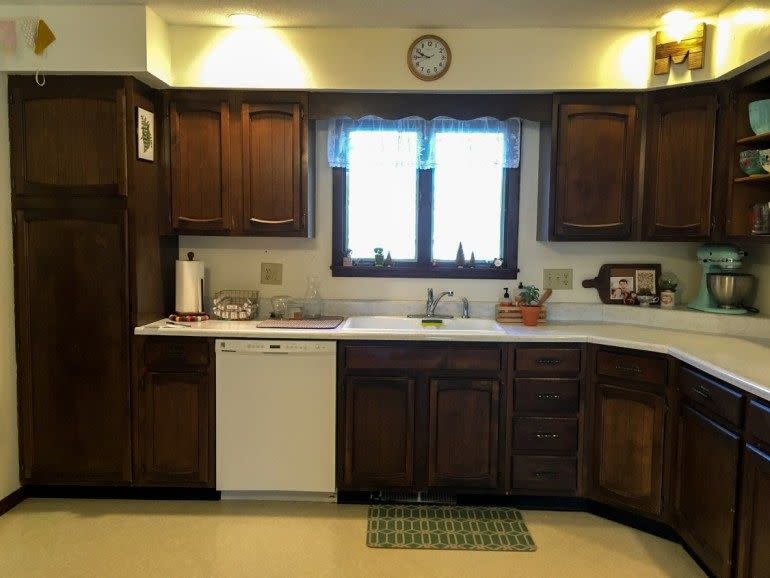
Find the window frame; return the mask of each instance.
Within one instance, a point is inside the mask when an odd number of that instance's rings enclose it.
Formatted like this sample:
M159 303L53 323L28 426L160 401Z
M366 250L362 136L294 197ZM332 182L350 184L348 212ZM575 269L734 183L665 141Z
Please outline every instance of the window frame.
M504 168L502 241L503 247L503 266L499 268L483 264L474 268L457 268L453 262L442 261L433 263L430 259L433 221L433 169L418 169L417 248L417 262L396 264L392 267L374 267L373 259L359 260L355 266L343 266L342 261L346 238L347 176L347 168L332 168L333 213L332 218L332 263L330 268L333 277L431 278L508 279L518 279L518 247L520 176L520 168Z

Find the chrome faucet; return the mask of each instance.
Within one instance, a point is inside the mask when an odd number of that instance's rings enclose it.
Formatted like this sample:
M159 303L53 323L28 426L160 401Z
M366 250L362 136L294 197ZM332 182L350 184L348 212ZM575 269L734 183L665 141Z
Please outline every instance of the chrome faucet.
M469 302L467 297L463 297L462 300L462 319L466 319L470 318L469 306Z
M435 311L437 306L443 297L448 296L452 296L454 295L453 291L445 291L440 293L438 297L434 299L433 289L429 288L427 293L426 310L426 317L441 317L436 315ZM442 316L445 317L452 317L450 316Z

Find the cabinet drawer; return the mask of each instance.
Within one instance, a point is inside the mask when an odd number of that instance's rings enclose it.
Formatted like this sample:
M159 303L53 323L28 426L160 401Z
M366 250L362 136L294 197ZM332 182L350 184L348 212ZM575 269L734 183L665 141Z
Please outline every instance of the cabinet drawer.
M196 339L192 338L178 339L170 339L161 338L147 340L144 349L144 362L147 367L153 369L173 369L206 368L210 362L210 347L207 339Z
M600 350L597 355L596 371L597 375L655 385L666 385L667 379L668 363L666 359Z
M520 417L513 420L513 442L515 450L541 451L548 452L573 452L577 449L578 423L576 418L540 418Z
M742 422L742 412L744 395L719 383L715 380L686 367L681 367L678 376L678 385L683 395L698 405L727 420L736 426L740 426Z
M580 380L572 379L543 379L532 378L528 379L515 379L515 410L522 412L562 413L577 412L579 404L580 388Z
M576 458L553 456L514 456L512 462L512 489L518 489L547 492L551 491L562 492L575 492L577 480Z
M752 400L748 406L747 415L747 428L748 436L770 447L770 407L763 405L756 401Z
M493 371L498 371L501 366L501 348L437 348L401 346L351 346L346 348L345 358L346 368L351 369L445 369Z
M580 373L581 365L581 350L573 348L521 348L516 350L516 371L520 374L525 374L551 376L575 376Z

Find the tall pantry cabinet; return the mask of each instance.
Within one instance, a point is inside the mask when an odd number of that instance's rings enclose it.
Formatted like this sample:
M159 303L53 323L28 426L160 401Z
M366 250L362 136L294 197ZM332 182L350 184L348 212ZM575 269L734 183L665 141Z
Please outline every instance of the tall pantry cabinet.
M137 107L156 113L155 139L161 138L158 94L130 77L50 77L42 88L30 77L12 77L9 82L11 153L21 460L21 481L26 484L129 485L132 481L130 354L132 328L160 316L169 309L172 266L177 253L177 239L160 235L162 143L155 141L155 159L151 162L137 159Z

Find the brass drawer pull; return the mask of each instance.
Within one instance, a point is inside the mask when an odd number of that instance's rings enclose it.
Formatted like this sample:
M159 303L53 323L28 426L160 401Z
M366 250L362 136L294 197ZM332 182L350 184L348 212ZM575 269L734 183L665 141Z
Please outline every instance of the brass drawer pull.
M541 393L537 395L537 398L543 400L557 400L561 398L560 394L550 393Z
M544 365L553 366L561 364L561 359L555 358L541 357L536 359L535 362L540 365Z
M616 365L615 368L616 370L637 375L641 374L642 370L638 367L634 366L630 366Z
M273 225L292 223L295 220L291 218L289 219L279 220L269 220L259 219L254 217L250 217L250 222L254 224L264 224Z
M538 471L534 473L534 478L541 480L554 480L559 478L558 472L552 471Z
M559 433L551 432L538 432L534 434L537 439L557 439L561 436L560 435Z
M711 400L711 394L709 390L702 386L694 386L692 389L693 392L698 395L707 400Z

